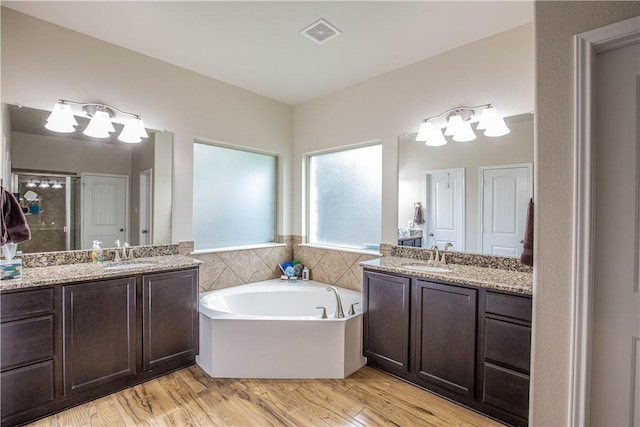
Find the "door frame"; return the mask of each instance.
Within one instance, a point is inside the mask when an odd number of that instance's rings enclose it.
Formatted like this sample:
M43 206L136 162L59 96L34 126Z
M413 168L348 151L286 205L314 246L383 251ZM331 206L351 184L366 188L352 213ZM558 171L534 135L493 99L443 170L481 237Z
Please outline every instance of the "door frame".
M141 232L142 230L140 218L142 217L143 204L143 175L148 183L148 187L144 189L144 195L146 196L144 199L148 199L148 212L145 213L149 220L147 224L147 233L149 240L148 245L153 244L153 172L153 168L148 168L139 173L139 217L138 238L141 243Z
M533 197L533 162L528 162L526 163L520 163L489 166L480 166L479 169L478 181L479 185L478 200L478 211L479 215L478 234L478 252L483 254L483 245L484 233L483 229L484 215L484 170L491 170L511 168L517 168L526 167L528 171L529 189L530 198ZM524 236L522 236L523 240Z
M640 17L635 17L576 35L574 41L574 183L572 255L572 295L570 373L569 400L569 425L583 426L588 424L588 415L590 388L591 343L593 324L593 304L594 274L593 263L595 239L595 218L594 214L595 190L595 102L595 54L604 52L640 41Z
M79 175L81 179L80 217L81 220L80 225L80 243L82 244L84 238L85 228L85 217L86 213L84 208L85 194L85 177L90 176L104 177L121 178L125 178L125 207L124 205L125 213L125 241L129 241L130 235L130 220L129 179L129 175L110 174L104 173L82 172Z

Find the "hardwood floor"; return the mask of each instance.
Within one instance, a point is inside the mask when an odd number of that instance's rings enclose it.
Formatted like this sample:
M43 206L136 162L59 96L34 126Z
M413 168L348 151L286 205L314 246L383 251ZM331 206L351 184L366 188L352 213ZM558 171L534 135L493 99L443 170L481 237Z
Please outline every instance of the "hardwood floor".
M365 367L344 380L266 380L244 379L213 379L196 365L48 417L35 422L31 426L224 426L481 426L500 426L500 424L374 369Z

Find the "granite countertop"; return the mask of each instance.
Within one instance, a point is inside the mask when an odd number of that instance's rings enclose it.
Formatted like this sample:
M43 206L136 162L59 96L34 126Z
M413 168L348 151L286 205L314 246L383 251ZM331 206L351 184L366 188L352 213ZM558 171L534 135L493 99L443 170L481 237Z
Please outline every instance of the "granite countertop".
M41 267L23 268L21 278L0 280L0 291L28 288L50 285L56 285L74 282L97 280L135 275L145 273L152 273L191 267L201 265L202 261L181 255L167 255L128 259L116 264L133 263L148 263L149 265L132 268L111 270L104 270L114 262L105 262L101 265L95 265L91 263L81 263Z
M533 279L533 273L474 266L451 264L445 266L453 271L440 273L432 272L425 272L412 270L402 267L408 265L427 265L428 262L409 258L385 257L362 262L360 264L363 268L424 278L468 285L527 295L532 295Z

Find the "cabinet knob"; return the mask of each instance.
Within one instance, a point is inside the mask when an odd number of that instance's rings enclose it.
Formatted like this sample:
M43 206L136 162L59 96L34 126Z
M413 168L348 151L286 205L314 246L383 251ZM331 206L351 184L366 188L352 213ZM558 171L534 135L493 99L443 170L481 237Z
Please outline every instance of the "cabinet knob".
M120 228L119 230L120 232L124 232L124 228Z

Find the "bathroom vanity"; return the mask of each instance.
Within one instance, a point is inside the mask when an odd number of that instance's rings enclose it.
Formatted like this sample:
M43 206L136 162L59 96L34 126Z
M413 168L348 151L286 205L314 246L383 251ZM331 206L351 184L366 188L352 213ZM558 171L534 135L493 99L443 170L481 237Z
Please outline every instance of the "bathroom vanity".
M460 265L448 266L452 271L443 273L413 272L403 267L409 264L419 264L414 260L390 257L361 263L364 268L363 297L364 320L363 329L363 354L367 357L369 365L385 371L504 422L514 425L527 425L529 393L531 323L531 274L520 272Z
M139 383L194 363L198 348L198 270L196 262L190 258L174 255L146 259L147 263L138 263L139 267L104 270L89 263L25 269L23 278L18 281L3 281L0 286L1 324L1 401L3 426L21 424Z

